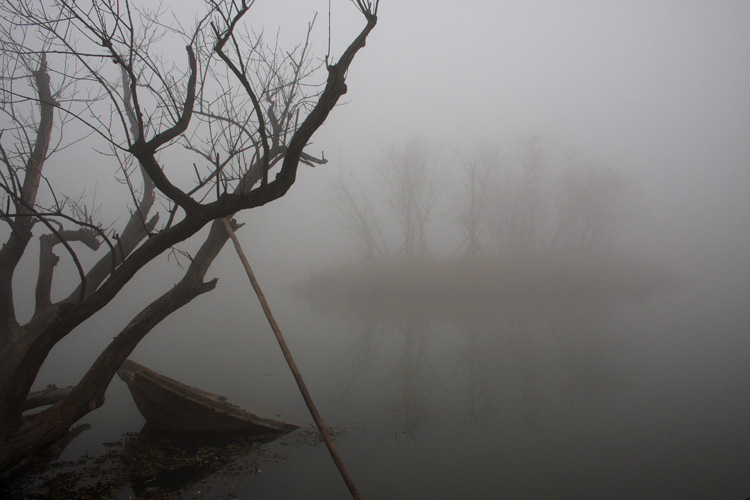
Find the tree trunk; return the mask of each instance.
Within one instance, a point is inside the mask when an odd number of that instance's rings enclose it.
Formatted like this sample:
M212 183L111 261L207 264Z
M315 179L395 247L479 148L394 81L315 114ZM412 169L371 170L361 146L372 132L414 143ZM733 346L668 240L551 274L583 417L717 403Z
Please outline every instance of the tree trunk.
M53 305L47 300L51 278L40 270L36 297L40 300L32 320L23 326L15 320L12 283L16 266L26 250L34 220L45 222L45 216L34 211L35 198L52 128L52 111L56 105L49 93L49 79L43 57L41 69L35 75L41 110L37 140L26 169L22 196L12 197L21 216L11 223L11 235L0 251L0 471L5 471L29 456L64 437L75 422L103 404L105 391L120 366L146 334L168 315L184 306L198 296L215 288L217 280L204 281L207 270L229 238L220 218L230 217L238 211L263 205L284 195L294 182L304 148L346 91L345 76L355 55L376 23L376 16L364 4L356 3L367 19L367 25L345 51L337 63L329 66L327 82L315 105L293 133L287 146L283 147L283 162L277 178L251 191L252 179L239 183L238 192L221 194L215 202L202 204L179 191L166 179L156 158L158 148L183 133L190 118L192 103L187 99L177 124L146 141L143 126L128 150L152 178L157 189L185 208L184 218L176 223L169 222L163 230L151 234L156 219L144 222L153 200L153 189L147 189L117 245L83 277L81 285L67 298ZM76 386L51 406L31 415L23 414L30 390L43 363L53 347L84 321L105 307L143 267L172 246L189 238L213 220L209 234L179 283L143 309L107 346ZM50 247L45 249L45 264L50 272L56 261ZM187 48L191 58L191 84L194 88L195 61L191 49ZM67 243L48 225L61 243Z

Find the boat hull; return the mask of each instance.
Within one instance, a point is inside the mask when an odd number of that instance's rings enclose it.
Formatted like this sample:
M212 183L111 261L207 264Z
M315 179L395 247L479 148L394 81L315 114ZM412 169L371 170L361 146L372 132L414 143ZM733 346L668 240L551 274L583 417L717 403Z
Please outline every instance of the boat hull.
M118 375L125 381L138 408L152 428L160 431L178 433L246 434L257 435L288 433L298 428L298 426L277 420L258 416L229 403L219 396L187 385L157 373L133 361L126 360L118 371Z

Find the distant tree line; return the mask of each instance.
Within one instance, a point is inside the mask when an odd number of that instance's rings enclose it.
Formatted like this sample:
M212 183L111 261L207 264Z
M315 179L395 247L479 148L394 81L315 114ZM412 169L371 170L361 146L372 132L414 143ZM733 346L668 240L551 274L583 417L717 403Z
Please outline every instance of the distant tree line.
M338 177L332 186L333 200L343 218L345 227L356 237L361 254L368 262L394 258L411 264L431 255L428 226L442 207L457 229L452 255L468 258L497 256L512 259L541 255L598 256L613 249L625 221L637 202L639 187L635 179L589 158L577 151L570 152L561 160L553 160L550 148L541 137L533 136L524 141L517 154L503 157L497 150L487 147L473 154L459 155L447 165L438 166L436 158L422 143L415 142L393 149L382 158L381 176L375 188L365 189L361 181ZM387 206L387 210L376 210L380 206ZM399 231L389 230L395 224Z

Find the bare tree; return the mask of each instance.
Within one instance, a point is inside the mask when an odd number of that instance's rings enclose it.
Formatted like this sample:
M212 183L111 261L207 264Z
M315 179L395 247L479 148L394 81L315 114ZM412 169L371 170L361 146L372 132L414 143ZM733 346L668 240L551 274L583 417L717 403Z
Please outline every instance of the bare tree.
M568 168L561 177L557 188L556 205L557 220L549 247L554 251L572 251L590 254L610 249L616 238L626 210L632 203L637 190L637 184L634 180L611 169L602 166L575 153L570 153Z
M490 171L485 163L480 163L477 159L468 162L464 161L455 202L456 221L460 226L465 234L464 240L459 244L458 252L463 248L464 254L468 259L482 254L483 246L480 239L483 227L487 223L489 196L489 185Z
M402 151L390 151L388 162L383 170L384 180L388 195L388 202L401 227L404 239L399 251L407 263L413 263L428 255L428 245L426 227L431 213L439 197L441 190L433 171L429 167L430 160L426 151L417 141L404 146Z
M372 263L386 258L389 253L387 244L370 200L359 182L356 183L356 187L351 187L341 175L332 183L332 195L333 201L343 218L342 225L355 236L359 243L365 260Z
M64 436L72 424L103 403L105 390L120 365L140 341L161 320L218 284L204 276L228 238L221 219L281 198L294 183L299 163L323 163L303 150L347 89L345 79L352 61L376 23L378 2L352 1L367 23L335 62L318 65L326 76L321 86L312 85L318 74L310 54L309 36L294 50L284 51L244 25L253 0L207 1L206 13L191 31L165 21L171 14L134 2L114 0L22 0L0 4L0 41L2 52L0 110L3 115L0 136L0 216L9 230L0 254L0 472ZM26 415L23 408L39 371L52 348L88 318L107 307L129 281L152 260L195 234L208 224L210 233L192 258L180 281L138 313L99 355L80 381L48 408ZM97 208L61 195L46 174L48 166L71 169L69 176L76 176L75 165L61 164L65 147L105 155L88 161L116 161L133 202L125 224L106 227L97 220ZM20 261L32 248L33 231L39 234L39 259L33 316L24 324L18 319L13 283ZM59 247L74 264L78 277L61 300L53 300L52 283L65 277L55 275ZM93 265L87 267L78 254L80 244L101 252ZM75 136L69 123L83 125L86 131ZM181 56L169 55L175 46L185 47ZM276 166L279 171L272 180L268 172Z
M544 143L539 136L531 136L523 141L517 160L513 161L506 159L500 160L497 154L484 154L494 169L490 216L487 224L495 249L503 255L515 257L524 256L536 250L544 229L545 216L544 209L545 194L543 188L546 163Z
M543 215L542 210L542 178L545 167L544 150L541 138L537 136L532 136L524 142L521 163L521 174L511 220L511 246L513 255L522 255L536 250L537 242L542 224Z

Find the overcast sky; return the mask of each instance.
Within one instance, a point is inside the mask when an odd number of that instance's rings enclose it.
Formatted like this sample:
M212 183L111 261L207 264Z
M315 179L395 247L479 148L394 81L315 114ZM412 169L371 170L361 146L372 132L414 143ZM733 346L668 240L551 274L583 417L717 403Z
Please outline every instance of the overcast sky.
M485 142L507 150L534 133L543 136L557 154L573 146L605 165L638 178L642 187L642 225L647 234L634 244L666 258L745 282L750 276L750 1L458 1L382 0L378 24L350 69L347 95L314 138L309 153L325 151L329 164L315 169L303 167L289 195L271 205L240 215L247 228L241 236L258 261L259 273L288 269L308 273L319 255L339 255L352 250L329 199L330 184L342 170L362 179L372 178L388 150L421 139L439 160L437 168L457 168L457 153L470 157ZM247 19L253 27L274 34L279 26L281 43L291 46L303 40L308 22L318 13L313 50L321 59L328 49L328 0L258 0ZM364 24L349 0L331 0L331 53L335 59ZM216 276L224 276L237 262L223 258L217 262ZM188 25L201 2L194 9L173 7ZM107 198L103 179L98 186L98 200ZM184 53L180 46L174 61L184 66ZM434 223L445 222L446 214L439 214Z
M504 147L532 134L541 134L558 150L575 147L610 167L632 174L642 182L644 209L650 212L643 225L657 226L659 233L648 240L660 251L672 252L676 249L690 262L750 261L750 3L737 1L495 1L441 2L418 0L382 1L378 25L350 70L348 104L335 110L316 138L311 153L323 149L331 162L324 168L303 171L289 198L278 202L301 226L290 225L310 237L311 227L337 227L310 206L326 205L325 187L342 168L362 176L373 169L386 150L418 138L427 142L448 165L456 151L469 154L485 141ZM328 22L327 2L287 2L275 4L284 9L296 8L292 24L284 25L284 32L293 35L318 8L318 54L325 54ZM333 0L332 52L337 55L361 24L349 2Z

